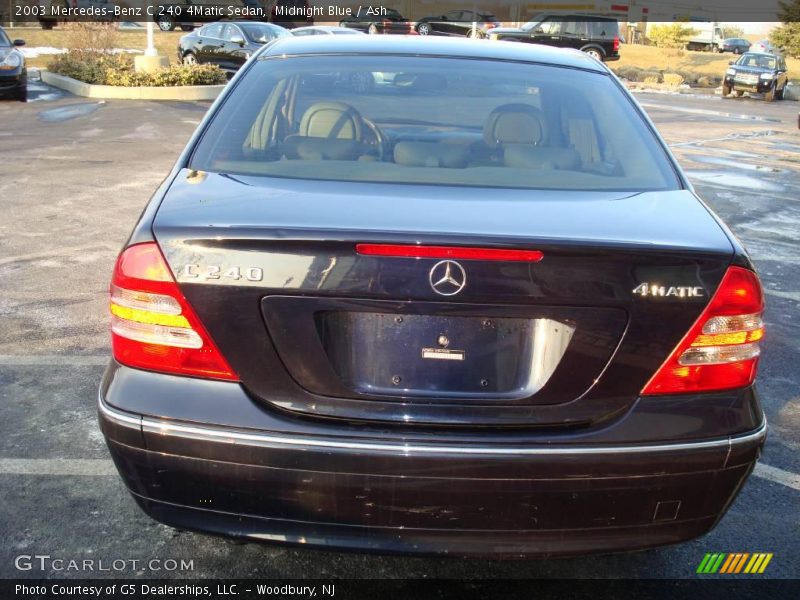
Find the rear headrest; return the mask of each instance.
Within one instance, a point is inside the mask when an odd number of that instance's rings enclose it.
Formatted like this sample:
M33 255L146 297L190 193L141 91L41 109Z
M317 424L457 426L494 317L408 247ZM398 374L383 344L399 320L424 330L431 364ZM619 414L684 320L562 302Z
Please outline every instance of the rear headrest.
M485 123L483 133L486 144L493 148L506 143L527 144L536 145L545 141L545 128L543 116L540 110L530 105L515 103L500 106L493 110Z
M302 136L354 140L362 140L363 123L361 115L352 107L346 104L337 102L317 102L308 108L302 116L298 133Z

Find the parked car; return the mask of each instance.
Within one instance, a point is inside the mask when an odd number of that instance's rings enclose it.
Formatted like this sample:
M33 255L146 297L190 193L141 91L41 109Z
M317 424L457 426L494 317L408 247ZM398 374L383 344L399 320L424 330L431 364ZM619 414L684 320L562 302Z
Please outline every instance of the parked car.
M720 53L729 52L736 54L742 54L749 51L751 46L750 42L748 40L741 38L728 38L723 40L719 46Z
M251 9L253 17L247 20L266 21L267 17L260 17L259 14L266 14L260 0L157 0L155 7L156 13L155 17L158 27L163 31L171 31L178 27L185 31L191 31L199 24L218 21L228 15L228 10L233 9L245 13L247 9Z
M182 36L179 41L177 51L178 60L184 64L215 64L227 72L232 73L239 69L249 57L263 45L279 37L291 35L289 31L278 25L269 23L246 21L225 21L208 24L197 30Z
M0 96L12 97L23 102L27 102L27 72L25 58L19 48L25 45L25 40L19 39L11 40L4 29L0 26Z
M343 19L339 23L340 27L356 29L373 35L378 34L400 34L405 35L416 34L415 23L405 18L397 10L376 5L374 6L359 6L354 14Z
M297 36L322 35L350 35L354 34L363 36L364 32L355 29L333 26L313 25L315 26L302 27L296 28L291 30L291 34Z
M618 61L620 40L618 23L615 18L607 18L581 14L569 15L551 15L543 14L517 28L498 27L489 31L489 39L496 40L531 43L578 49L601 61Z
M488 37L489 30L502 26L495 15L487 12L467 10L455 10L436 16L424 17L416 22L416 31L421 35L439 35L477 37L482 38ZM473 32L473 24L477 25Z
M585 55L532 45L390 36L285 36L261 48L215 104L142 214L116 263L110 289L112 359L99 389L99 420L115 464L142 510L171 526L272 542L379 552L544 556L639 549L689 540L717 525L751 473L765 441L766 425L754 386L763 329L763 293L744 247L700 199L644 112L606 66ZM364 93L333 85L353 72L396 73L391 83Z
M763 94L766 101L771 101L775 99L783 99L785 88L789 81L787 67L785 60L782 56L753 52L749 52L742 55L737 61L731 61L724 77L722 87L722 96L726 97L733 91L738 96L742 96L746 92Z
M756 42L751 45L750 51L754 52L771 54L775 54L780 51L767 39L763 39Z

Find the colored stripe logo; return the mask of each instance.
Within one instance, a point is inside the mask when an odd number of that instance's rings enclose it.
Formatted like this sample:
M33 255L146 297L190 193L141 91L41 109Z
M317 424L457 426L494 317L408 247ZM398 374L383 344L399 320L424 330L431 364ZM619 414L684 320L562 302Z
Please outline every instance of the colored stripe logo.
M773 556L773 553L707 553L696 570L697 574L760 574L764 572Z

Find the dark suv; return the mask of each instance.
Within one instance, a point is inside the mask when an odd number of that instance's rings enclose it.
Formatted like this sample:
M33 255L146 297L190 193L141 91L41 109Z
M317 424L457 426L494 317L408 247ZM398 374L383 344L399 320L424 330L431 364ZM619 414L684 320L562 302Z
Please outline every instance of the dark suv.
M612 17L576 14L572 15L557 15L541 14L518 28L494 28L489 33L489 38L495 40L523 42L578 49L601 61L612 61L619 60L619 29L617 21Z
M760 93L764 95L764 100L769 101L776 99L783 99L785 89L788 82L788 75L785 59L781 56L763 53L749 52L744 54L737 61L731 61L730 65L725 74L722 86L722 96L726 97L734 90L737 96L743 96L745 91L753 93Z

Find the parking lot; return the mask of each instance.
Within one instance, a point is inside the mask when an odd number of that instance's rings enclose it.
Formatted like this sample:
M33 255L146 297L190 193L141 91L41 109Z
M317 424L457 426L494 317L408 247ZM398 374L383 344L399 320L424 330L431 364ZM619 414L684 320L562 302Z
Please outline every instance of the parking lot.
M108 357L106 292L113 261L147 199L166 173L209 105L200 103L86 100L31 82L29 104L0 101L0 421L0 485L4 498L0 508L0 577L80 577L84 576L322 578L624 577L691 578L706 552L774 552L765 577L796 578L800 572L799 516L800 492L800 205L800 135L797 103L684 95L640 94L639 98L702 195L727 222L752 253L766 290L768 338L765 343L759 385L771 430L762 461L725 518L711 534L686 544L637 554L541 561L496 561L361 555L241 543L167 528L144 517L125 490L110 461L95 418L96 389ZM124 568L92 573L47 568L19 571L14 564L18 555L46 555L67 560L125 561ZM168 559L191 561L192 568L156 571L148 567Z

